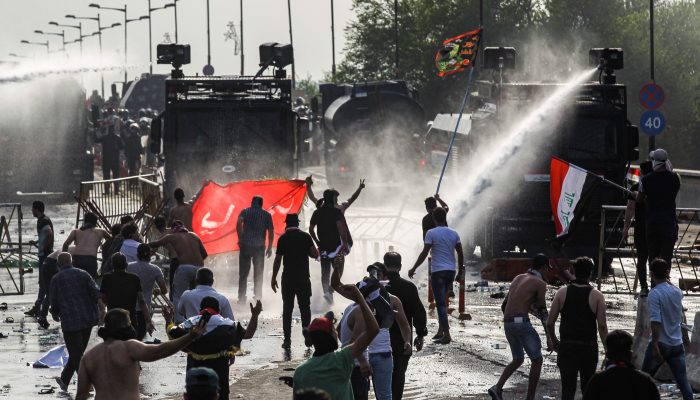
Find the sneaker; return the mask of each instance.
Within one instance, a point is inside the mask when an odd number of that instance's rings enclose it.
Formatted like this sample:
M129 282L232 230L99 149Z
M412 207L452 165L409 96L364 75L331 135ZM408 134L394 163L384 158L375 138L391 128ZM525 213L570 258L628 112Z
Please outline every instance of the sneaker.
M62 381L61 377L55 377L55 380L56 382L59 386L62 391L66 392L69 386Z
M434 341L442 339L442 338L444 334L445 333L439 332L437 334L432 337L433 342Z
M25 312L24 311L24 315L32 317L37 317L39 311L37 307L32 307L31 309Z
M288 338L285 338L281 347L284 349L290 349L291 347L291 340Z
M41 329L48 329L50 325L46 318L44 317L39 317L38 319L38 323Z
M491 396L492 400L501 400L503 399L502 394L502 389L500 388L496 385L495 385L490 388L489 388L487 392Z

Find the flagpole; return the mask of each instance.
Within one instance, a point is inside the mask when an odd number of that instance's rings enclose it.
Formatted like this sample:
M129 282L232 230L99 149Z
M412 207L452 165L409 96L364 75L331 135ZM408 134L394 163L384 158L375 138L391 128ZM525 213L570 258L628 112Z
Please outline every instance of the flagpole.
M469 72L468 81L467 87L464 95L463 100L459 114L450 142L447 153L443 165L439 180L437 185L436 194L439 194L441 184L451 152L462 116L469 98L470 90L474 68L472 64Z

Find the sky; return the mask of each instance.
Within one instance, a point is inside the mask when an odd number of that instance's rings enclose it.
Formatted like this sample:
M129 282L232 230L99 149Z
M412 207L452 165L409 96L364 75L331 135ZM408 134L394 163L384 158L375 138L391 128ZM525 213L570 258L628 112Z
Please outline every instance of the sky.
M65 29L66 41L77 39L79 29L50 26L49 21L72 25L82 22L84 35L97 31L97 21L65 19L66 14L94 18L99 11L103 27L120 21L123 25L124 13L118 11L90 8L89 4L94 2L106 7L124 8L126 3L129 20L148 14L148 0L0 0L0 60L13 60L9 53L35 57L38 62L45 60L46 50L44 46L20 44L21 40L49 42L52 51L61 48L61 37L37 35L34 31L55 32ZM330 0L291 0L296 76L301 79L310 76L317 81L332 68L331 38ZM258 46L266 42L290 43L286 0L243 0L245 73L252 75L257 71L259 61ZM211 60L216 75L240 74L240 55L234 55L234 42L225 40L229 22L234 22L236 31L240 34L240 0L210 0ZM200 73L207 62L206 0L178 0L178 42L191 45L192 63L182 68L188 76ZM129 79L148 71L148 19L128 23L128 51ZM351 7L352 0L334 0L336 43L336 63L340 62L345 44L344 29L354 16ZM166 33L175 41L173 7L152 12L153 57L155 58L157 44L162 42ZM116 63L123 63L124 38L123 26L103 31L103 59ZM98 36L84 38L83 46L84 58L99 57ZM67 55L73 62L80 57L79 43L67 44ZM111 82L123 80L123 73L114 71L105 73L107 88ZM100 80L93 75L83 77L87 89L97 88ZM154 73L168 73L172 68L168 65L154 65ZM151 8L160 7L174 0L151 0ZM60 62L61 53L52 55L53 62Z

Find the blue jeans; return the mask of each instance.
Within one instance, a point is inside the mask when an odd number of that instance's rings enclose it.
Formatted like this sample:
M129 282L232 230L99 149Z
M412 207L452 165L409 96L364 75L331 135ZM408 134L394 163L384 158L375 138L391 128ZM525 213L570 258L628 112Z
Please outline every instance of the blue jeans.
M541 349L541 341L539 335L535 330L528 319L524 319L523 322L504 322L504 328L505 334L510 347L513 360L524 359L525 352L531 360L537 360L542 358Z
M387 352L385 353L369 353L369 362L372 368L372 378L376 400L392 400L392 384L393 362L392 352Z
M449 331L449 327L446 300L447 291L452 287L456 272L452 270L446 270L444 271L432 272L431 277L431 283L437 310L440 330L444 332Z
M672 346L659 342L658 345L663 360L668 364L677 385L682 394L684 400L693 400L693 392L688 380L686 370L684 347L683 345ZM643 371L649 374L653 377L662 364L657 362L653 356L653 343L650 343L646 351L642 367Z

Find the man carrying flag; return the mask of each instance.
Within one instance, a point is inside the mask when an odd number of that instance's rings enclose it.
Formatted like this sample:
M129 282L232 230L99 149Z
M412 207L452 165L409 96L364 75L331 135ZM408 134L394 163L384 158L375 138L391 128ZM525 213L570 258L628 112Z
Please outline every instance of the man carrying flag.
M557 238L564 238L571 234L571 227L580 217L583 206L593 189L599 181L596 177L585 170L553 156L550 163L550 202L555 223Z

